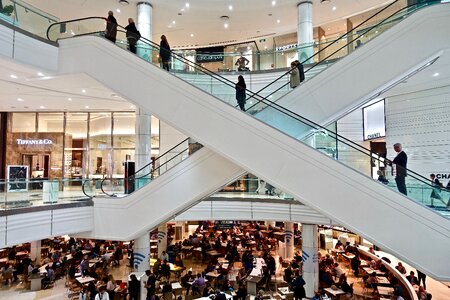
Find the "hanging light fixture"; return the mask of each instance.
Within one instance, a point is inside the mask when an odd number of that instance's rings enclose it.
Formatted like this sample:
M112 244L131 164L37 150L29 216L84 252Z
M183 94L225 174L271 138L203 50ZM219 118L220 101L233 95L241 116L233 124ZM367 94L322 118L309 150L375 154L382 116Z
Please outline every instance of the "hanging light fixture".
M119 0L119 4L123 6L125 6L129 5L129 1L127 0Z

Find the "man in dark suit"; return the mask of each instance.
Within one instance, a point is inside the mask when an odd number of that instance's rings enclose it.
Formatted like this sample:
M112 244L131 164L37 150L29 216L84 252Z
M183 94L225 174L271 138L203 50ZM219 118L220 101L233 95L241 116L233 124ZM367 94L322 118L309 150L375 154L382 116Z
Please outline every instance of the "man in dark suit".
M410 275L406 276L406 278L411 284L411 285L415 286L413 285L418 285L418 278L416 277L414 272L412 271L411 270Z
M402 150L402 146L399 142L393 145L394 149L397 153L397 155L392 162L395 166L395 179L397 186L399 192L405 195L407 195L407 191L406 187L405 178L407 175L407 157L406 153Z

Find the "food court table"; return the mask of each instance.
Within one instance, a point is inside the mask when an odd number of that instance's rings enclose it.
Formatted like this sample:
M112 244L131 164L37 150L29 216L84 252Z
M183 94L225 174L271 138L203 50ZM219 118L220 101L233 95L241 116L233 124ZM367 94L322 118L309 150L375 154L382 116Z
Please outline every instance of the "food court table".
M324 291L329 294L333 297L335 298L341 296L339 295L343 295L347 293L345 292L344 291L340 289L335 289L337 290L330 288L325 288Z
M90 283L88 282L95 281L95 278L89 277L91 276L87 276L85 277L77 277L76 280L81 284Z
M394 292L394 288L390 287L382 286L378 286L377 289L379 294L385 296L392 296L393 292Z

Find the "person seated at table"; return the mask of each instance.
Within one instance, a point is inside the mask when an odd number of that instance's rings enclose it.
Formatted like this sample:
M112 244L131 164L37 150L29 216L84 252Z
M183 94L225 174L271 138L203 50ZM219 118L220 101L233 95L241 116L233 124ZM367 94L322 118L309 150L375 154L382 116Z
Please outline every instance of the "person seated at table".
M178 255L175 257L174 264L175 266L182 267L183 269L184 265L184 264L182 260L180 255Z
M162 252L159 257L160 260L162 261L167 260L167 261L169 260L169 256L167 252L166 254L166 251L162 251Z
M224 280L223 284L221 288L222 291L232 291L234 290L233 286L229 280Z
M160 283L160 286L162 286L162 292L163 294L168 293L172 293L173 289L172 290L172 286L170 282L164 278L163 277Z
M349 298L352 297L353 293L353 284L349 285L349 284L347 281L347 277L344 273L340 275L339 280L336 284L337 288L338 287L346 293Z
M393 298L391 299L396 300L405 300L401 294L396 290L394 290L393 294Z
M90 300L89 292L88 291L88 287L85 285L83 285L81 292L80 290L79 298L77 299L82 300Z
M343 249L344 247L344 246L340 240L338 240L337 243L336 243L334 248L340 250L345 250Z
M112 300L109 296L109 295L106 291L106 287L103 285L99 287L99 291L95 297L94 300Z
M372 259L371 257L368 257L368 266L372 269L377 269L378 267L377 261Z
M418 285L418 279L415 275L414 271L411 271L409 275L407 276L406 277L407 281L411 283L412 286L417 285Z
M164 260L163 263L160 268L160 277L165 277L168 281L170 278L170 274L171 276L170 270L170 266L167 260Z
M294 276L294 271L293 273L292 268L290 264L285 270L284 272L284 276L283 277L284 281L288 282L288 283L292 281Z
M418 298L420 300L428 300L429 295L425 289L423 286L419 286L419 288L417 292ZM430 300L431 298L430 296ZM430 295L431 296L431 294Z
M302 261L301 255L300 257L296 257L296 259L291 263L293 271L294 270L300 269L301 265L301 261Z
M372 272L369 276L366 281L366 286L375 289L378 283L378 278L377 280L376 272Z
M110 299L114 299L115 291L116 287L116 283L112 274L108 274L107 279L106 286L106 290L108 294Z
M334 263L334 266L332 270L332 274L336 277L334 278L340 278L343 273L344 275L344 272L341 267L340 267L338 263Z
M372 246L368 248L370 249L367 251L372 254L376 255L374 248Z
M254 299L255 300L263 300L264 290L259 290L257 294Z
M406 269L402 264L402 262L398 262L398 264L395 268L402 274L406 274Z
M204 288L206 284L205 280L200 273L197 273L197 277L194 281L192 285L192 288L193 294L197 294Z
M233 300L245 300L247 296L247 289L243 282L240 283L235 296L234 295Z
M346 242L345 251L346 253L350 253L354 254L358 253L358 251L354 246L349 243L351 242Z
M225 293L223 293L219 290L216 290L215 293L215 298L213 299L218 300L225 300L227 299Z
M9 285L13 278L13 269L11 264L6 265L8 266L3 267L1 273L2 273L2 277L5 282L5 285Z
M43 265L47 264L51 262L52 262L52 257L51 259L52 254L50 253L48 253L48 254L44 259L42 262Z
M332 277L332 274L329 272L323 267L319 269L319 278L320 286L327 288L332 286L333 284L334 286L334 281Z

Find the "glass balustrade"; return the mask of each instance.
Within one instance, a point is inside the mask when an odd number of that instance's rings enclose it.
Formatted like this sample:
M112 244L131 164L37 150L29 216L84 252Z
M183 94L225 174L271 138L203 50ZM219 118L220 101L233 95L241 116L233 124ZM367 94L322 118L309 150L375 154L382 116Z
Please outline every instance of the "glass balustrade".
M73 203L77 203L89 200L92 196L89 191L83 189L83 182L92 180L84 179L70 179L64 178L44 179L35 178L31 179L9 179L0 181L0 206L2 210L8 210L20 208L34 207Z

